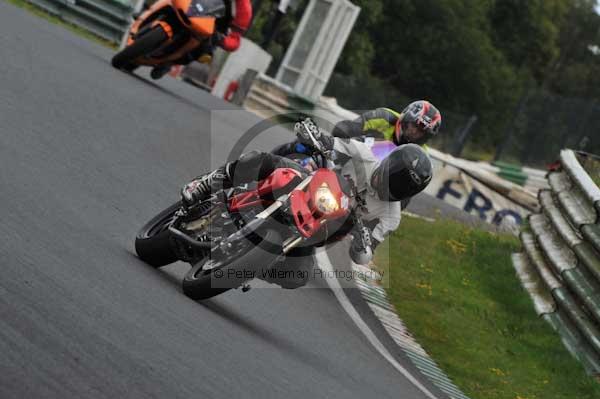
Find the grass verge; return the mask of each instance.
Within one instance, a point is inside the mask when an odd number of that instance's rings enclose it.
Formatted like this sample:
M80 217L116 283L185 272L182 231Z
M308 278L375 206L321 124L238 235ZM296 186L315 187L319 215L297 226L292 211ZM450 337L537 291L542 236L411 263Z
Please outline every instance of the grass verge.
M564 398L591 399L600 397L600 385L586 375L582 367L564 348L558 336L545 321L537 317L528 295L522 287L511 265L510 254L520 249L515 236L494 234L466 227L456 222L443 220L433 223L413 218L404 218L401 229L394 233L377 251L376 261L379 268L385 271L384 282L392 302L411 332L431 356L457 385L472 399L560 399Z
M117 45L78 26L63 20L57 16L51 14L39 7L24 0L4 0L8 3L24 9L35 15L55 24L63 27L83 37L113 49L117 49Z

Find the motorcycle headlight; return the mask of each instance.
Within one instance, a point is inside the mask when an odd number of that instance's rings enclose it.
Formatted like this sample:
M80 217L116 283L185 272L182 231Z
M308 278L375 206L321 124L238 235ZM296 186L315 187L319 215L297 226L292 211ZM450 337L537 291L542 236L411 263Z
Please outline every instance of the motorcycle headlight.
M337 211L339 208L339 204L331 191L326 183L323 183L317 190L314 197L316 206L319 211L325 214L331 213Z

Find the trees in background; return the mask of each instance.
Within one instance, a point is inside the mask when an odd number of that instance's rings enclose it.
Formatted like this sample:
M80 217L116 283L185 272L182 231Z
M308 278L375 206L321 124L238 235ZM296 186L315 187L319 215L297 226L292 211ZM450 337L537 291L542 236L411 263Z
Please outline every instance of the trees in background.
M266 49L274 58L267 72L268 75L274 76L283 59L286 50L293 38L295 32L301 19L303 12L309 0L298 0L296 9L289 9L286 14L277 25L274 37ZM279 1L265 0L260 1L253 1L254 8L253 13L254 15L251 28L248 33L247 37L257 43L261 44L266 37L272 33L273 22L276 17Z
M362 10L325 94L337 96L339 102L348 108L363 109L379 106L402 107L408 99L429 98L444 111L450 110L466 115L477 114L479 119L473 139L481 146L491 148L501 143L519 102L526 93L540 89L560 96L581 97L600 100L600 17L594 10L597 0L353 0ZM307 0L303 0L294 17L286 18L272 49L280 57L287 46ZM271 2L263 1L252 34L259 35L267 18Z
M596 0L573 0L563 23L558 44L560 52L547 74L545 87L557 94L572 97L581 97L600 100L600 16L593 11L596 4Z

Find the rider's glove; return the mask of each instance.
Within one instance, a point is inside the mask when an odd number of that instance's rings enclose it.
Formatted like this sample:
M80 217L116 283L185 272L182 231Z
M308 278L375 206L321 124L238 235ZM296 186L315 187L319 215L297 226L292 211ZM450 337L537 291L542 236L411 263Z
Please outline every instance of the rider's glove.
M311 147L315 147L315 144L312 139L311 136L317 141L317 145L321 145L325 151L329 151L333 150L334 142L334 137L324 134L314 123L309 117L303 121L296 123L294 130L297 137L299 143ZM310 135L307 130L307 129L310 130Z
M373 241L370 230L366 227L362 227L359 231L355 231L352 233L353 237L351 247L349 253L351 258L353 262L357 264L364 265L368 264L371 260L373 256Z

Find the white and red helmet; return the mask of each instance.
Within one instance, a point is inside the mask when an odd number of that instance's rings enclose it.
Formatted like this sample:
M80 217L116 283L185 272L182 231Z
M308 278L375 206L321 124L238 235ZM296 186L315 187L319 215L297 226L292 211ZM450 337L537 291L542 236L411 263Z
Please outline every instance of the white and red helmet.
M442 116L438 109L431 103L425 100L411 102L402 112L402 117L398 119L396 130L397 140L399 140L402 131L408 123L413 123L426 134L420 139L418 144L423 144L431 138L437 135L440 129L442 121Z

